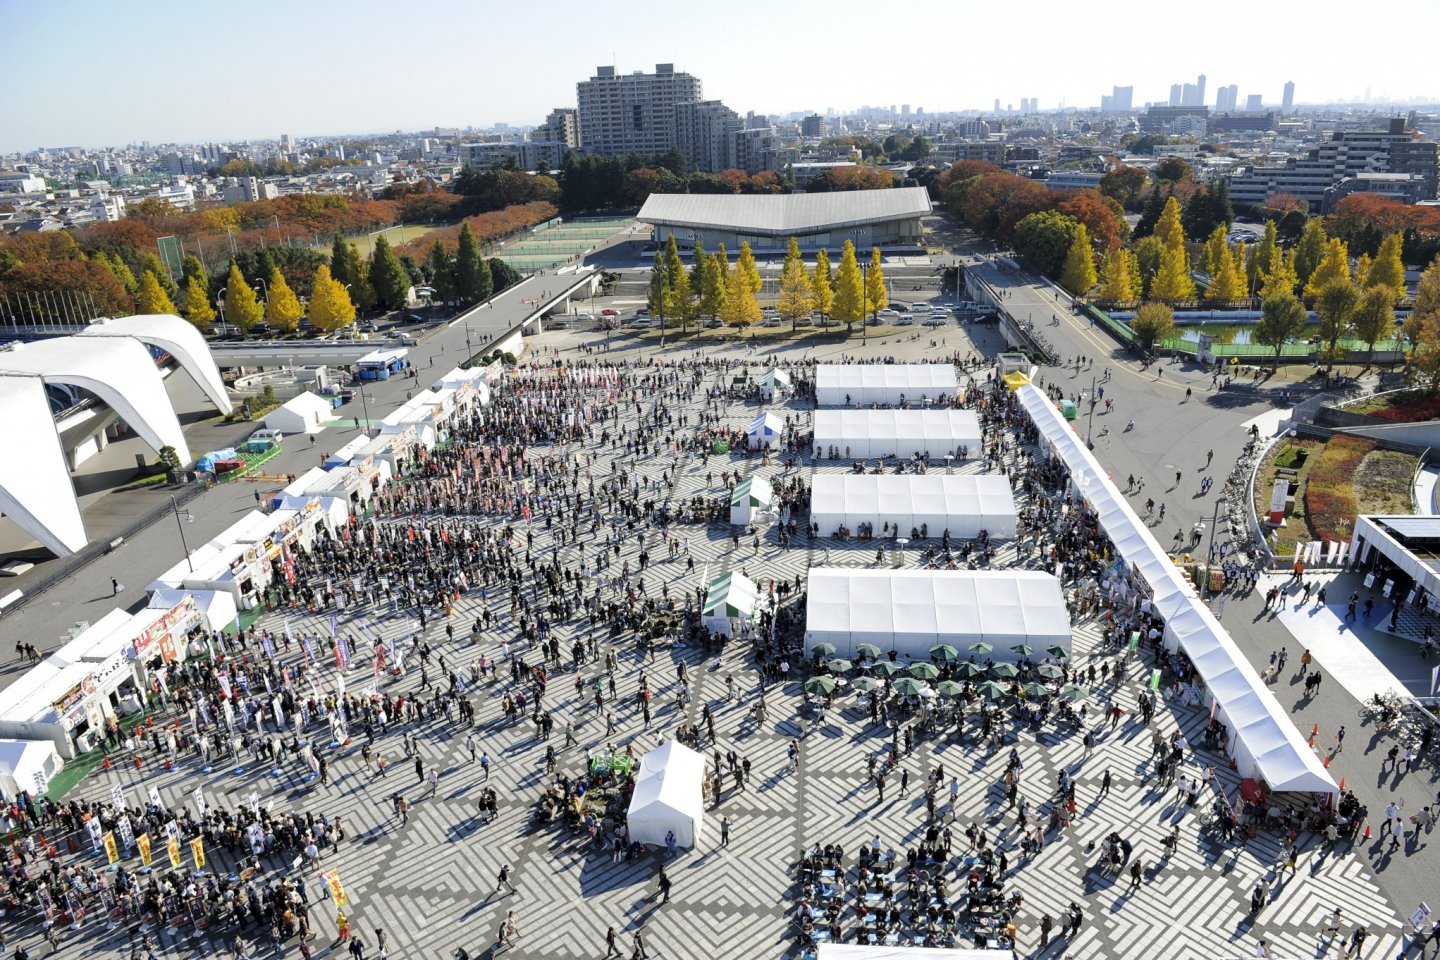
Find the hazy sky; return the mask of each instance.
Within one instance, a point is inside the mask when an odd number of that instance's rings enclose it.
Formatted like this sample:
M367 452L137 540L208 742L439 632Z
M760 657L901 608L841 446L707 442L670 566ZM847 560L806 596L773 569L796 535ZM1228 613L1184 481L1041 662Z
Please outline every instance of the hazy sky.
M1134 85L1136 103L1168 99L1169 84L1207 74L1207 104L1223 84L1278 104L1285 80L1295 80L1299 102L1373 98L1440 100L1440 71L1416 43L1440 35L1440 0L1391 0L1380 17L1351 2L1317 0L1199 6L1134 0L904 3L727 0L718 4L622 0L497 3L487 0L168 2L161 0L1 0L0 73L6 94L0 109L0 152L49 146L266 138L540 121L554 106L575 106L575 85L604 63L629 73L669 61L703 79L705 97L722 99L735 110L767 113L907 103L934 112L1038 98L1040 107L1095 106L1113 84Z

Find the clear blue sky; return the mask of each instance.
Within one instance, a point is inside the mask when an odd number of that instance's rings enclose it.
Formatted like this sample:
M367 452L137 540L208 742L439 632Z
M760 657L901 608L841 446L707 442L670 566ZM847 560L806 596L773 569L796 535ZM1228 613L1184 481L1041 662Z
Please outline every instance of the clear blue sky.
M1136 103L1167 98L1170 84L1207 74L1207 103L1228 83L1278 104L1284 81L1295 80L1300 102L1373 98L1440 100L1440 71L1420 47L1440 35L1440 0L1398 0L1373 9L1335 0L1198 6L1125 0L1088 4L1042 0L999 3L956 0L929 5L842 0L827 3L735 0L714 4L617 1L502 3L491 0L321 0L235 4L149 0L5 0L0 69L7 95L0 111L0 152L49 146L266 138L540 121L552 106L575 105L575 83L607 63L627 72L667 61L702 78L705 94L738 110L767 113L909 103L933 112L1038 98L1041 108L1096 105L1113 84L1134 85Z

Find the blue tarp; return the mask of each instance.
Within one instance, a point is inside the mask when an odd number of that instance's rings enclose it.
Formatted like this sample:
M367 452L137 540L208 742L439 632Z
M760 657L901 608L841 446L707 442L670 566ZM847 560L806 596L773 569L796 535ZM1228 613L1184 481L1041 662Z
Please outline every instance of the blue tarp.
M197 472L214 472L216 461L238 459L238 454L233 447L220 450L208 452L197 460L196 467Z

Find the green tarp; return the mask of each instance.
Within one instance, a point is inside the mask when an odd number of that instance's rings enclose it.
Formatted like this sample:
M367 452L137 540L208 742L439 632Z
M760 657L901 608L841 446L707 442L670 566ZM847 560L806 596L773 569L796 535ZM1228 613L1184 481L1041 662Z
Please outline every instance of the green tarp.
M713 580L708 586L703 613L704 617L748 618L753 617L758 597L758 589L754 582L740 574L731 572Z

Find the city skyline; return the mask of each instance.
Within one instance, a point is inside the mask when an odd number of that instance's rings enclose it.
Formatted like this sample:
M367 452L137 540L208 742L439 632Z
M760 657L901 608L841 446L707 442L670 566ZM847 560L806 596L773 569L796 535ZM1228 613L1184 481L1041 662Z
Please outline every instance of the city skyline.
M1116 85L1134 87L1134 106L1168 102L1171 85L1205 74L1213 90L1232 84L1272 105L1281 104L1285 82L1294 81L1301 104L1358 102L1366 92L1376 101L1440 101L1440 85L1420 58L1375 56L1356 68L1339 71L1309 53L1333 41L1323 8L1301 22L1262 7L1248 13L1255 35L1283 35L1294 55L1262 56L1236 49L1165 50L1138 5L1116 11L1104 21L1104 42L1125 57L1072 57L1077 31L1066 18L1045 16L1048 0L1031 13L1023 43L967 44L966 37L1005 37L1013 27L1003 11L980 8L926 12L927 33L960 40L958 59L926 46L877 48L869 34L850 30L848 10L869 9L844 0L817 19L811 10L766 6L760 19L737 15L704 33L655 22L635 3L606 12L608 35L597 42L584 26L590 8L564 1L546 11L575 29L539 32L514 9L479 10L455 0L421 0L413 23L444 25L447 34L481 36L480 46L396 48L394 34L373 27L393 14L374 0L294 8L263 0L244 19L207 6L186 8L160 70L136 65L134 51L154 42L154 23L174 9L158 0L117 8L84 2L23 8L0 43L7 79L26 93L8 103L0 134L0 153L56 147L278 138L286 130L296 136L340 136L453 127L539 124L554 106L575 106L577 85L604 65L624 74L668 63L703 80L704 94L742 113L782 114L908 102L928 113L989 112L997 98L1002 109L1033 100L1039 110L1099 108L1101 95ZM811 61L736 58L737 45L752 45L756 28L777 36L807 36L835 67L820 78ZM1402 2L1397 13L1414 35L1440 34L1440 5ZM1346 50L1376 49L1388 40L1388 23L1347 25ZM54 69L56 37L63 37L66 57L86 70ZM335 54L316 57L316 44L328 36ZM486 36L505 37L492 55ZM45 75L45 84L25 85L24 80Z

